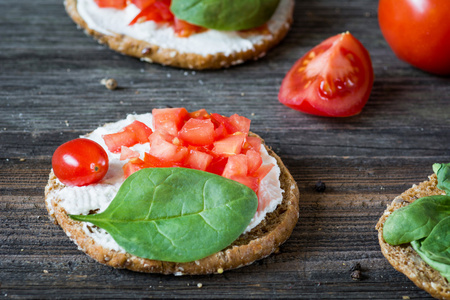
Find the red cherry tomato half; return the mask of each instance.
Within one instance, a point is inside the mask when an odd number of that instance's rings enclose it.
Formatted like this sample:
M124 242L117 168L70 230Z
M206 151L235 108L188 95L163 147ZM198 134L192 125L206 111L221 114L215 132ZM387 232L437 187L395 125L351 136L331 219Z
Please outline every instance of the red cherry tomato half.
M378 17L380 27L384 37L396 55L401 59L420 69L437 74L445 75L450 74L450 23L449 19L450 11L450 0L379 0Z
M63 144L57 148L52 157L52 163L53 171L59 180L66 185L75 186L83 186L97 182L103 178L107 172L109 166L109 162L107 154L103 148L98 144L91 140L83 138L78 138Z
M296 110L315 115L335 117L346 117L360 113L368 100L373 85L374 75L371 60L368 52L360 42L350 33L346 32L329 38L308 52L294 64L283 80L278 97L280 102Z

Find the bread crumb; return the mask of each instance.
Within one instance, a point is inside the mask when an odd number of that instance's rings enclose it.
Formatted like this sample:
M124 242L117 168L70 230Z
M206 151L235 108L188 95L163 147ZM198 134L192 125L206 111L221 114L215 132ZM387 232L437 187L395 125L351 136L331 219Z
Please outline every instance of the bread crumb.
M222 274L224 272L223 268L219 268L217 271L218 274Z
M403 297L401 298L406 300L411 298L408 296L401 296Z
M21 162L23 162L27 159L23 158L20 158L19 161Z
M49 273L48 270L43 270L43 273L48 274Z
M197 286L198 288L202 288L203 284L202 286L202 283L198 283Z

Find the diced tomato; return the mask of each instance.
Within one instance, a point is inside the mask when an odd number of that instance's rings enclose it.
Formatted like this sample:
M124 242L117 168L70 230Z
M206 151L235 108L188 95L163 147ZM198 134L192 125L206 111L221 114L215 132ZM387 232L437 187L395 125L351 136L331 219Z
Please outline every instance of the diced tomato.
M131 4L132 3L137 6L141 10L154 3L157 0L131 0Z
M139 171L141 169L145 168L146 166L145 162L138 158L133 158L135 159L132 159L123 166L124 175L125 177L126 178L135 172Z
M262 160L261 155L260 153L254 150L251 149L247 151L245 155L246 155L248 164L248 173L251 174L257 171L262 164Z
M174 16L170 10L170 6L171 0L158 0L141 10L141 12L131 21L129 25L134 25L132 24L148 21L153 21L158 23L161 22L173 22Z
M259 185L259 181L258 178L253 177L249 176L230 176L232 177L228 178L236 181L240 183L245 185L250 188L256 193L258 192Z
M260 180L259 181L263 180L266 175L271 171L274 166L273 164L268 164L264 165L261 165L257 171L253 173L251 173L251 176L256 177Z
M143 123L139 121L135 120L133 123L125 127L125 130L129 130L135 134L136 138L137 141L142 144L148 142L149 140L149 136L153 133L152 129L147 126Z
M214 112L211 116L213 123L215 123L217 128L218 126L222 124L225 129L228 133L228 134L232 134L238 131L239 131L229 120L229 119L219 114L215 113Z
M207 145L213 143L215 137L214 126L210 119L203 120L197 119L192 118L187 121L181 129L178 134L181 139L193 145Z
M139 158L140 155L138 151L135 151L126 146L122 146L121 149L120 161L121 160L125 160L133 158Z
M127 5L127 1L125 0L94 0L97 5L102 8L109 8L124 9Z
M262 142L260 138L256 137L248 136L246 139L246 149L252 149L258 152L260 152Z
M220 124L215 130L215 140L220 140L228 136L229 135L223 124Z
M242 132L248 134L250 127L251 120L245 117L234 114L228 118L229 122L238 130L236 131Z
M165 131L174 136L177 136L178 132L189 118L189 114L185 108L168 108L164 109L153 109L152 111L154 128L157 130L162 127Z
M168 162L162 161L162 160L148 153L145 153L144 156L144 161L148 167L158 167L162 168L167 167L172 167L177 166L170 162Z
M200 26L195 25L179 19L175 17L174 20L174 30L177 36L180 37L188 37L193 34L201 32L205 30L205 28Z
M232 135L225 138L221 140L214 142L214 147L212 151L217 154L220 155L230 156L239 154L241 152L242 146L246 138L246 134L238 134L236 135Z
M219 175L222 175L224 171L226 165L228 161L228 157L216 156L218 157L213 157L213 159L205 171Z
M149 154L150 154L164 161L169 162L182 162L185 158L188 153L187 147L182 146L178 146L171 143L164 139L163 133L160 133L160 131L157 131L150 136L150 149Z
M138 143L136 136L132 131L128 130L124 130L119 132L111 134L104 135L103 138L107 147L108 147L109 151L113 153L117 153L120 152L122 146L130 147Z
M186 167L195 169L205 171L210 164L213 159L213 156L203 152L195 150L190 150L186 160L184 164Z
M191 118L200 119L210 119L211 117L209 113L204 109L202 109L189 113L189 117Z
M246 155L240 154L234 156L230 156L223 172L222 176L227 178L231 178L233 176L247 176L248 172L248 164Z

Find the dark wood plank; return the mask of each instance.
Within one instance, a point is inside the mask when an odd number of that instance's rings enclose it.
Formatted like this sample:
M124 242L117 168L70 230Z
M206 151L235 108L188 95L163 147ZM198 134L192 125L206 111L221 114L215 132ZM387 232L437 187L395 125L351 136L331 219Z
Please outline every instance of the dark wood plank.
M403 275L395 271L381 255L374 226L387 204L402 191L426 179L431 172L431 163L450 161L450 78L433 76L411 67L394 56L379 31L377 19L377 0L331 0L297 1L293 27L284 41L259 61L224 70L195 72L148 64L116 53L99 44L78 30L66 14L61 0L2 0L0 4L0 297L11 298L263 298L294 298L313 299L334 298L387 299L407 297L414 298L431 298ZM283 159L298 182L301 194L300 219L291 237L277 253L250 266L219 275L178 277L135 273L102 266L83 254L47 216L43 201L53 151L61 143L91 131L102 124L122 119L129 113L142 113L167 106L184 106L191 110L202 108L223 114L239 113L251 118L253 131L261 135ZM376 78L370 100L360 115L342 119L330 119L305 115L278 104L277 96L279 87L285 74L297 59L322 40L349 29L371 53ZM111 92L99 83L105 77L116 78L120 88ZM357 263L362 265L362 280L356 281L350 277L350 268ZM320 179L328 186L324 193L315 192L314 185Z

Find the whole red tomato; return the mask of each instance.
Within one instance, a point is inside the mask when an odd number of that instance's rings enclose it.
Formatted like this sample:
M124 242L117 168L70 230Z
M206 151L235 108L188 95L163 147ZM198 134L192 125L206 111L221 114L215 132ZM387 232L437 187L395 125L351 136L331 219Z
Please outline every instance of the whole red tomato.
M433 73L443 75L450 74L450 0L379 0L378 14L379 24L384 37L396 55L401 59L420 69Z
M324 41L309 51L295 63L282 81L278 97L280 102L289 107L310 114L332 117L346 117L358 114L368 101L373 84L374 78L373 69L369 53L359 41L348 31L329 38Z
M103 178L107 172L109 166L109 162L107 154L103 148L98 144L91 140L83 138L79 138L65 143L58 147L54 153L52 159L52 163L53 171L57 178L64 184L72 186L83 186L97 182Z

